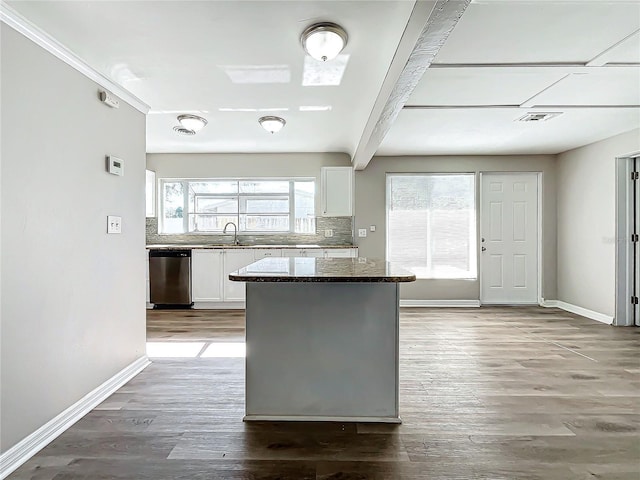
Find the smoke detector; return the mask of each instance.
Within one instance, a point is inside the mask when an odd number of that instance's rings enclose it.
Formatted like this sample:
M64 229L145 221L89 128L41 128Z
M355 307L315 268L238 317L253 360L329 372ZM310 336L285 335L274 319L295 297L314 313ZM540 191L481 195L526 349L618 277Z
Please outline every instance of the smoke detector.
M549 120L562 114L564 112L529 112L521 117L515 120L522 122L541 122Z

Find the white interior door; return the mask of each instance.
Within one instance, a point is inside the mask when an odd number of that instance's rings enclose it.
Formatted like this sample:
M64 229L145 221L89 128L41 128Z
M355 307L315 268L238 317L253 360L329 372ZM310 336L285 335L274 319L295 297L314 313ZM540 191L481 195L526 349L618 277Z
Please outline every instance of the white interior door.
M499 173L483 173L482 177L481 194L481 259L480 263L481 277L481 303L486 304L538 304L538 174L532 173L505 174Z

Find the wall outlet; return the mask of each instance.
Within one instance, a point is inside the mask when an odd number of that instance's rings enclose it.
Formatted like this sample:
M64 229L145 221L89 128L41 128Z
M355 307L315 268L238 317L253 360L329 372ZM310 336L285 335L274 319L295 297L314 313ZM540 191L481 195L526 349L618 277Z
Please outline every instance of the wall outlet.
M376 226L374 225L370 225L370 232L375 232L376 230Z
M333 230L331 229L325 229L324 234L325 237L333 237Z
M365 228L360 228L362 229L358 229L358 237L366 237L367 235L367 229Z
M121 232L121 217L117 216L108 216L107 219L107 233L110 234L120 234Z

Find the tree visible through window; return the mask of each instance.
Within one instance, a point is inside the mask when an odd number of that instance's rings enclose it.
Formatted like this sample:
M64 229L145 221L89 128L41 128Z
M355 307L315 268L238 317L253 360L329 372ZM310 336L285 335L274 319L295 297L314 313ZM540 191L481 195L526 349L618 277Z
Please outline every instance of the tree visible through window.
M477 278L475 202L475 174L394 174L387 176L387 259L413 272L419 278Z
M165 180L161 182L162 197L161 201L162 213L160 229L161 233L221 233L228 222L236 223L239 232L252 233L315 233L315 181L308 179L241 179Z

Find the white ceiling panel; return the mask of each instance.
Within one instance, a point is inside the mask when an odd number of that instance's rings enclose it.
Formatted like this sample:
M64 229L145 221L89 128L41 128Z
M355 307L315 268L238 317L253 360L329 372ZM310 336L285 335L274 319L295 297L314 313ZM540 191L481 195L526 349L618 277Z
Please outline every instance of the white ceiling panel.
M532 68L511 70L486 68L429 68L424 75L408 101L406 105L519 105L548 86L561 79L567 74L564 70Z
M472 3L437 56L435 63L467 64L490 63L583 62L587 62L640 27L640 2L606 2L554 1L522 2L509 0Z
M413 7L414 1L72 1L50 1L8 2L10 6L55 38L95 68L133 93L150 106L153 113L148 120L147 145L149 151L228 151L232 148L244 152L281 151L344 151L353 153L386 74ZM305 54L300 43L300 34L309 25L319 21L331 21L342 25L350 37L339 63L319 65L314 69L305 68ZM176 112L200 112L210 123L193 138L180 137L170 129L176 123ZM288 121L278 140L264 136L265 132L256 128L259 116L276 112ZM300 107L323 107L323 111L300 112Z
M7 1L6 3L98 70L152 107L147 119L147 148L149 152L353 152L368 128L384 117L373 108L393 88L392 73L406 64L397 51L410 55L415 39L403 34L414 29L416 38L436 1L393 0L135 1ZM380 146L378 154L391 155L557 153L640 127L640 108L601 108L610 105L640 105L640 33L640 0L473 0L440 49L434 48L435 57ZM346 48L334 62L318 63L305 56L298 37L308 25L322 20L341 24L350 35ZM172 131L181 112L205 116L209 124L195 136L184 137ZM565 113L550 121L529 124L513 121L538 106ZM279 115L288 121L282 132L271 136L258 125L259 116ZM429 28L438 28L437 12L430 17ZM494 108L525 104L532 108Z
M555 154L640 127L640 110L623 110L609 109L591 110L575 109L566 111L561 115L545 122L531 123L514 121L532 109L509 108L505 109L492 109L489 115L485 109L403 110L382 143L377 155L500 155L529 153L534 154Z
M601 67L588 69L583 73L570 75L535 97L534 105L630 105L640 106L640 68Z

